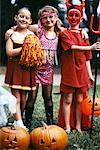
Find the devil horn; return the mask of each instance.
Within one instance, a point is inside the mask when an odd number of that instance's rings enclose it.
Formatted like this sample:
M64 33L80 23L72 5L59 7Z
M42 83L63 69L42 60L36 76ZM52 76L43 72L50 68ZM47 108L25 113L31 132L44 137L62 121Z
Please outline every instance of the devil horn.
M70 5L69 0L66 0L66 6L67 8L71 6L71 3Z
M81 5L83 9L85 6L85 0L82 0L82 4Z

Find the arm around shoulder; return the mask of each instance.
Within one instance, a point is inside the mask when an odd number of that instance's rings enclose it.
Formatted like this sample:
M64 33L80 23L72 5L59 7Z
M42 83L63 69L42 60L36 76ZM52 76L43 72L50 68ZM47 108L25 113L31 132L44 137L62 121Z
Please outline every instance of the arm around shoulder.
M38 24L32 24L34 25L29 25L28 29L33 32L37 32L38 28Z
M13 33L15 31L12 29L10 29L6 31L5 36L5 40L8 40Z
M82 32L82 38L85 39L89 39L89 37L87 33L83 28L81 34Z

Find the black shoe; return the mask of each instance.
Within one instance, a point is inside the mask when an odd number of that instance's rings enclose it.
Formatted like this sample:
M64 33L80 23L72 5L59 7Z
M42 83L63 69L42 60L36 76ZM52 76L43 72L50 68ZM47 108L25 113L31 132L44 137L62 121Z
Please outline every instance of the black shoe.
M47 106L46 109L46 115L47 123L48 125L52 125L53 123L53 106Z
M28 123L26 120L25 123L26 129L27 127L30 133L31 130L31 120L28 120Z
M25 116L25 125L30 131L31 127L31 123L33 110L32 108L26 107Z

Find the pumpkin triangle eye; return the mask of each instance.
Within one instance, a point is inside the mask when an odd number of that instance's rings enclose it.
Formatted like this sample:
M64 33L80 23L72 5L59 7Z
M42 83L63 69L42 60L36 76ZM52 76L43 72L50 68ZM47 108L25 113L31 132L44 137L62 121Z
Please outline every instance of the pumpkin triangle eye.
M16 136L13 141L17 141L17 140Z
M56 141L53 137L52 142L53 143L57 142Z
M9 140L9 136L8 135L7 140Z
M41 144L44 144L44 142L42 138L41 140Z
M91 103L91 100L87 101L90 103Z
M98 106L97 102L96 104L95 102L95 106Z

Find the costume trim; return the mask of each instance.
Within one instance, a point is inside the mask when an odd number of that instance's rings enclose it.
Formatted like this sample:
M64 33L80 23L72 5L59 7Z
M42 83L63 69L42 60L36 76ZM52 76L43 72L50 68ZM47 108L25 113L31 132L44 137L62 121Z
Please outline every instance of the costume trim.
M4 85L11 88L15 89L24 90L30 90L28 91L32 90L36 90L36 86L35 86L31 88L27 86L12 85L8 84L5 83Z

